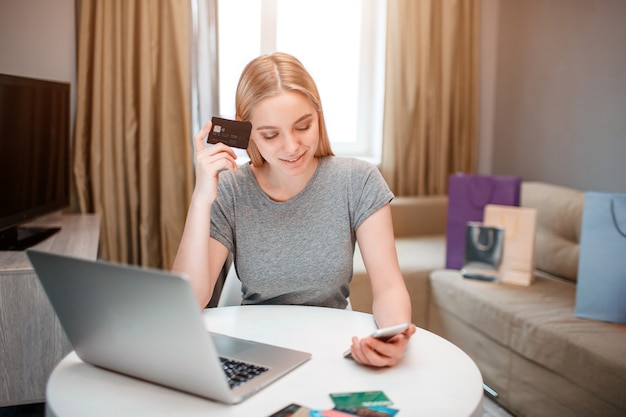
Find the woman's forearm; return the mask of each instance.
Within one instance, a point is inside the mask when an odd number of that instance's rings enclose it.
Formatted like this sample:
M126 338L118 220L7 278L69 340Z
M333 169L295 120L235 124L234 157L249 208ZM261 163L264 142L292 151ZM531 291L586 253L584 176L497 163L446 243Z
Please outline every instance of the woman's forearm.
M212 202L193 196L188 211L186 221L178 251L172 267L173 271L184 273L188 277L200 304L203 306L207 304L211 297L214 283L211 281L209 252L210 240L210 210Z
M410 297L404 285L392 286L377 294L373 301L372 310L376 323L379 328L386 327L402 323L411 323L412 319L412 311Z

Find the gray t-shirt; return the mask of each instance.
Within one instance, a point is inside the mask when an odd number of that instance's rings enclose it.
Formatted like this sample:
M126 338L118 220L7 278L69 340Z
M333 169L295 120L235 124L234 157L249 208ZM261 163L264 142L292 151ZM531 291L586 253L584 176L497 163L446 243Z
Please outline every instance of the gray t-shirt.
M233 253L236 271L242 283L243 304L293 304L345 308L349 294L357 229L371 215L393 199L393 195L376 167L361 160L336 157L322 157L309 183L302 192L286 202L275 202L265 194L252 174L249 164L242 165L237 172L225 171L220 174L217 198L211 208L211 236L222 243Z

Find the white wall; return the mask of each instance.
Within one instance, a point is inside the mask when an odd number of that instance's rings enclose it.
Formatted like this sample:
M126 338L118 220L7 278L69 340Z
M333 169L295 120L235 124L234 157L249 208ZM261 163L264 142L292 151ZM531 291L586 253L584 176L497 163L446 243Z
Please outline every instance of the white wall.
M626 0L498 0L497 49L493 119L492 173L520 175L526 180L539 180L581 189L626 193ZM481 136L481 144L487 140Z
M74 0L0 0L0 73L46 79L71 83L72 93L72 103L74 103L76 74L75 67L75 9Z

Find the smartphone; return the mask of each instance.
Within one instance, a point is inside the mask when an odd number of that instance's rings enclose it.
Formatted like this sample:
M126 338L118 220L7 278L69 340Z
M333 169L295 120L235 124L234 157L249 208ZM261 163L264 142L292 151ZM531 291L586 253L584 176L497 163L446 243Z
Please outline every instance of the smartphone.
M207 138L207 146L208 146L221 142L229 146L244 149L248 147L252 126L250 122L225 119L217 117L212 117L212 127Z
M385 341L398 334L403 332L410 326L407 322L402 324L396 325L384 328L378 329L371 334L371 336L377 339Z
M370 336L380 340L384 341L388 340L394 336L403 332L409 327L409 323L404 323L384 328L380 328L373 332ZM344 353L343 356L347 358L351 358L351 349L347 349Z

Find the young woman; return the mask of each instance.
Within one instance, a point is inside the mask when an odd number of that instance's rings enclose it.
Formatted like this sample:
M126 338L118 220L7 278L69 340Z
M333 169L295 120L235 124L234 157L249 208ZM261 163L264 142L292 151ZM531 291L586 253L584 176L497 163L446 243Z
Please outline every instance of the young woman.
M236 271L242 283L243 304L296 304L343 308L347 307L355 246L358 242L371 282L373 297L373 313L379 328L411 321L410 299L397 262L389 203L393 196L376 167L359 160L333 156L325 125L319 94L311 76L297 59L287 54L276 53L256 58L245 67L236 91L236 118L252 122L252 132L248 150L251 162L238 167L234 151L222 143L206 148L204 142L211 128L210 122L194 136L196 181L183 235L173 268L189 276L200 305L204 307L211 297L217 278L229 252L233 252ZM405 332L385 342L369 337L359 339L353 336L352 356L360 364L381 367L394 365L403 355L410 336L416 331L412 324Z

